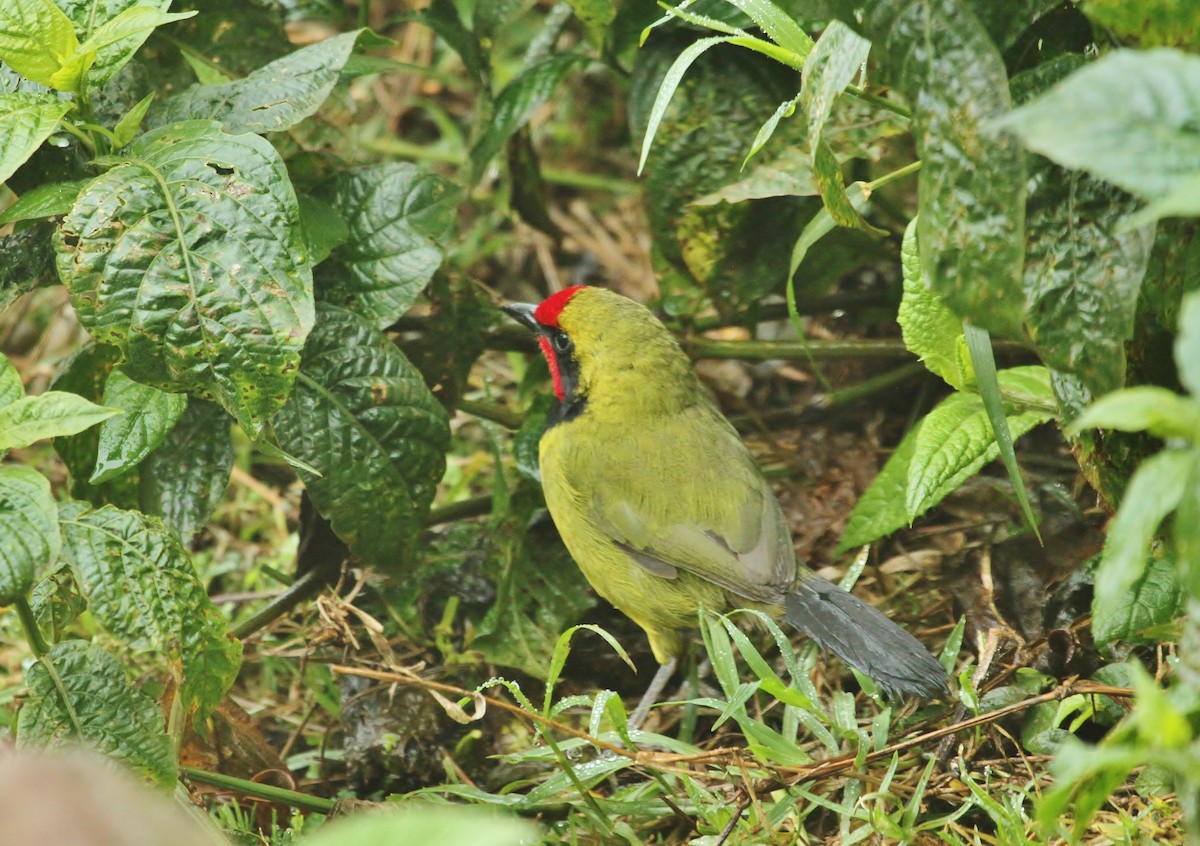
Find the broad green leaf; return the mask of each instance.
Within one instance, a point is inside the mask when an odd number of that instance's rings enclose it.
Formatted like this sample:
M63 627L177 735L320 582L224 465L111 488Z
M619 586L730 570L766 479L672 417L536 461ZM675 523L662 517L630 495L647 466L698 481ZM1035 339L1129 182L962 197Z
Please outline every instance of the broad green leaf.
M1194 398L1200 399L1200 291L1192 291L1183 297L1179 317L1179 330L1174 342L1174 356L1180 381Z
M118 409L105 408L71 393L51 391L39 395L21 398L0 409L0 453L16 448L24 447L44 439L78 433L119 413Z
M1167 449L1143 461L1130 480L1117 514L1110 524L1105 544L1096 574L1093 614L1095 620L1109 621L1120 620L1125 614L1124 603L1130 591L1145 571L1149 559L1152 541L1163 519L1180 503L1187 482L1200 459L1200 454L1193 450Z
M58 284L54 264L54 252L46 231L36 225L22 231L0 237L0 311L4 310L20 295L41 285Z
M234 459L231 420L223 407L191 397L185 411L164 441L139 466L139 504L144 513L159 517L185 540L189 539L202 527L223 496L228 485Z
M243 78L215 85L197 85L167 100L156 117L157 124L194 119L212 119L220 121L228 133L254 132L260 134L288 129L316 112L332 91L344 66L360 40L376 41L368 30L357 30L332 37L269 63Z
M903 292L897 318L906 347L921 359L929 370L944 379L951 387L961 390L974 383L974 374L962 329L962 322L929 287L921 269L917 245L917 228L915 218L906 228L901 247L901 265L903 281Z
M1184 438L1200 443L1200 406L1195 399L1181 396L1163 387L1142 385L1108 394L1089 406L1066 430L1068 435L1075 436L1083 429L1092 428L1112 429L1129 432L1146 431L1160 438Z
M975 394L957 393L945 399L926 416L916 436L916 442L910 462L905 493L905 506L910 521L921 515L972 476L985 464L1000 455L981 397ZM1007 422L1014 439L1053 416L1048 410L1030 410L1008 417Z
M49 86L51 78L79 46L71 21L52 0L6 0L0 6L0 59L16 72L37 83Z
M46 183L26 192L12 205L0 214L0 225L28 220L32 220L64 215L69 212L79 194L90 180L79 180L70 182Z
M24 385L19 373L6 356L0 353L0 410L25 396Z
M1079 7L1093 22L1123 39L1134 39L1141 47L1172 46L1194 49L1200 41L1200 5L1178 0L1139 0L1133 3L1126 0L1085 0Z
M166 790L176 784L177 772L173 746L164 729L164 715L152 699L130 685L119 662L101 648L80 640L70 640L55 645L49 653L30 667L24 677L29 692L17 719L17 744L22 747L46 748L67 747L83 744L125 763Z
M19 466L2 466L0 470L0 605L6 606L25 599L39 571L47 569L57 558L61 548L61 538L57 523L57 508L47 479L31 468Z
M378 326L386 327L407 311L441 265L444 253L439 246L453 224L459 193L448 179L411 163L390 162L341 173L327 187L325 197L349 230L343 244L336 246L318 275L318 292L322 300L351 309Z
M203 722L228 691L240 666L242 646L230 633L227 620L210 600L177 536L160 522L134 511L125 511L109 506L90 511L77 504L60 508L64 559L70 564L93 616L102 627L134 648L164 651L186 707L195 710L197 722Z
M923 421L918 423L904 437L884 466L858 500L851 513L838 546L838 553L878 540L911 523L906 506L906 494L910 464L917 445L918 434Z
M42 144L56 129L60 119L71 109L71 104L52 95L31 93L0 93L0 184L4 183ZM5 223L23 218L10 216L10 211L6 210L0 221Z
M301 221L311 256L311 263L315 266L327 259L335 247L345 243L349 236L349 230L346 223L330 204L309 194L300 194L298 198L300 207Z
M168 13L152 5L133 5L97 27L79 46L74 53L52 77L51 84L60 90L78 92L83 74L88 73L91 81L97 84L107 81L126 63L157 27L176 21L193 17L197 12Z
M1121 221L1136 207L1134 198L1083 174L1066 172L1040 159L1032 165L1027 220L1030 237L1024 276L1027 326L1043 360L1051 367L1078 375L1093 392L1104 393L1122 386L1125 381L1125 343L1133 337L1135 313L1153 242L1153 230L1122 228Z
M359 316L340 308L322 305L318 324L306 345L295 392L272 421L280 448L319 469L322 479L300 473L319 512L331 522L334 530L357 557L369 564L401 571L408 565L416 539L445 466L444 454L449 442L448 417L405 356L385 335Z
M1194 130L1200 122L1200 58L1166 48L1144 51L1116 50L1073 74L1045 94L996 121L996 126L1015 132L1027 147L1066 167L1086 171L1144 199L1152 200L1169 195L1181 182L1200 172L1200 134Z
M354 846L371 843L420 844L424 846L458 846L468 843L472 846L522 846L540 841L540 828L535 824L512 815L482 808L465 806L456 807L408 802L400 809L339 819L323 825L314 835L304 837L304 846Z
M1096 613L1092 622L1093 639L1098 643L1137 642L1139 633L1151 627L1166 623L1178 617L1182 610L1182 598L1175 561L1168 558L1154 557L1146 564L1143 572L1126 588L1114 597L1115 601L1108 607L1111 613Z
M192 121L162 127L136 139L126 160L89 184L55 234L59 273L69 290L79 318L95 339L119 346L126 356L125 370L135 380L174 392L185 391L216 397L251 435L288 399L304 342L313 320L311 276L295 195L280 157L267 141L253 134L227 135L214 122Z
M819 193L809 155L799 148L793 147L781 151L778 155L766 161L755 161L746 168L745 176L691 202L690 206L712 206L721 203L735 203L780 196L812 196Z
M922 163L918 195L918 235L922 266L933 289L958 316L1004 337L1021 337L1024 303L1022 280L1024 253L1025 164L1020 147L1010 138L986 129L987 121L1010 108L1008 77L1002 56L977 17L958 0L880 0L867 6L861 23L856 22L854 3L837 1L837 16L869 38L885 84L890 82L913 108L917 151Z
M164 14L170 5L170 0L54 0L73 23L77 36L87 42L99 29L134 7L140 7ZM94 84L108 80L126 63L145 41L151 30L133 32L96 51L95 63L89 74L89 82ZM147 12L137 12L139 18Z
M110 374L105 386L102 402L106 407L120 409L123 413L103 422L100 427L97 458L94 471L88 483L95 485L123 474L137 465L167 437L186 408L188 401L186 395L168 393L132 380L119 369Z
M470 153L472 168L472 182L478 181L491 161L514 132L526 124L537 109L548 102L566 73L585 62L587 58L577 52L553 54L526 68L506 85L497 96L491 120Z

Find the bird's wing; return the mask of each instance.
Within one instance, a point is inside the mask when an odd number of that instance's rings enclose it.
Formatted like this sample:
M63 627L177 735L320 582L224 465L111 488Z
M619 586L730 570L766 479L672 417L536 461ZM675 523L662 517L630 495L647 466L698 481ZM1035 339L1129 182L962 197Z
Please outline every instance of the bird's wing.
M689 412L700 420L682 415L638 433L593 462L591 491L582 491L595 526L615 542L637 564L655 575L672 579L682 569L749 600L778 603L795 583L797 571L790 533L779 504L734 429L713 409L701 406Z

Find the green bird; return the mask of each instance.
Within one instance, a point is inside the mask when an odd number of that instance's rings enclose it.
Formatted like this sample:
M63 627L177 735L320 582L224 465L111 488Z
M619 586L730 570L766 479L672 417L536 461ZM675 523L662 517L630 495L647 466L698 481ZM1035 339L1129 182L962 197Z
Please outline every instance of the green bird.
M557 404L550 414L538 453L546 504L566 546L595 591L644 629L660 668L631 723L640 721L674 670L682 644L681 632L695 626L699 607L718 612L738 608L754 608L791 623L848 664L873 677L888 693L932 697L947 691L947 672L917 639L858 598L797 564L789 529L779 503L740 437L708 396L675 338L647 308L612 291L577 285L554 294L538 305L512 304L502 310L534 332L550 369Z

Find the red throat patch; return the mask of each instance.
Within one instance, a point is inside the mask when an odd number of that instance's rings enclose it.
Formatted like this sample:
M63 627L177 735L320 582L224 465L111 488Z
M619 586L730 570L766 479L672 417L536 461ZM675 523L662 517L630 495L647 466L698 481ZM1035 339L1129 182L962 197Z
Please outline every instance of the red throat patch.
M577 293L588 286L579 285L566 288L550 296L540 303L534 313L534 318L543 325L553 327L558 327L559 316L562 310Z
M565 394L562 383L561 374L557 357L548 338L541 335L538 339L539 346L546 360L552 378L553 388L556 398L561 402L564 400Z

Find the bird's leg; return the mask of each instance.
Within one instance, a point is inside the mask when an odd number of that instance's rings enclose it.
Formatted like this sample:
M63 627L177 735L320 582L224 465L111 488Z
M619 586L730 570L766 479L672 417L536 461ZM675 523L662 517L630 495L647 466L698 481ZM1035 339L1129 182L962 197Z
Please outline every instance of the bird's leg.
M658 700L668 682L678 666L678 657L672 657L667 663L659 666L648 687L627 723L629 732L639 729L647 716L650 709Z

